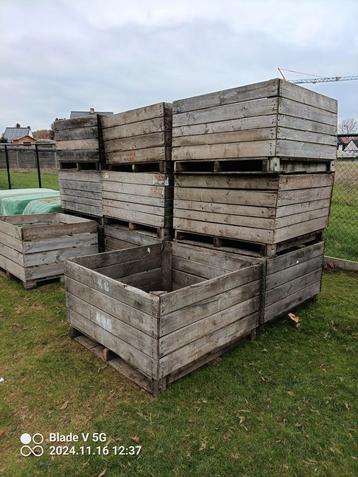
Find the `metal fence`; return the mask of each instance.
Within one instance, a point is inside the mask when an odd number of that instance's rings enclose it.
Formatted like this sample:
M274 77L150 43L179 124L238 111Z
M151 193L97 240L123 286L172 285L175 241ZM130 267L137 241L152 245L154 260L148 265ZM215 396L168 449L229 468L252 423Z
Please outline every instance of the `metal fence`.
M23 146L8 144L0 144L0 190L4 189L38 187L52 187L58 183L55 174L57 174L56 155L56 147L53 145L41 144L37 144L29 146ZM47 184L49 178L51 185Z
M358 157L350 160L342 159L337 160L336 167L335 182L333 192L330 219L326 235L326 255L356 261L358 261Z

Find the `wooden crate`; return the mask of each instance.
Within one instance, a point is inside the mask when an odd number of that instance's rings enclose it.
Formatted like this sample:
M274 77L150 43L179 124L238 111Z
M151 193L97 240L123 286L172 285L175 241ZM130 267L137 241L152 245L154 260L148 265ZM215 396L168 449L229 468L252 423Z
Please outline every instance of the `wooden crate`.
M80 163L84 164L101 162L99 148L99 130L98 115L87 116L87 117L55 121L54 128L57 152L56 154L57 160L61 163Z
M336 158L337 106L336 100L280 79L275 79L264 82L176 101L173 104L173 123L172 158L175 163L175 172L214 171L303 172L320 172L333 170L331 162Z
M165 388L168 384L213 358L244 336L249 335L258 327L261 289L262 264L253 265L239 256L171 242L134 248L66 261L65 276L68 316L71 327L79 331L98 344L114 353L117 365L126 364L126 371L122 366L121 370L138 384L155 393Z
M0 217L0 268L4 270L9 274L18 278L23 282L25 288L33 288L40 281L61 276L63 272L63 263L66 258L91 254L98 252L97 224L93 221L61 214L40 214L38 215L22 216Z
M145 225L163 229L168 229L172 228L173 186L172 179L172 175L168 174L141 172L102 171L102 178L103 202L103 213L105 217L113 218L133 223Z
M262 323L272 320L292 310L296 307L304 302L317 296L320 292L323 267L324 249L324 242L317 243L297 248L276 257L266 259L266 266L264 286L264 302L262 306Z
M119 222L106 220L104 227L104 251L108 252L118 250L145 245L151 245L162 242L161 241L156 234L149 231L141 230L129 230L128 227L124 226Z
M159 103L144 107L119 113L109 117L102 117L101 119L104 147L106 159L106 164L113 165L120 165L134 163L155 163L171 160L171 139L172 117L172 105L169 103Z
M334 176L332 172L321 174L291 174L239 175L235 174L175 175L174 204L174 218L173 225L176 232L196 233L220 239L233 239L253 244L265 245L264 255L276 255L278 244L324 229L327 224Z
M102 203L101 172L96 170L85 170L79 171L75 169L61 169L59 172L59 182L60 186L61 202L63 209L77 213L85 214L86 216L99 217L103 217Z

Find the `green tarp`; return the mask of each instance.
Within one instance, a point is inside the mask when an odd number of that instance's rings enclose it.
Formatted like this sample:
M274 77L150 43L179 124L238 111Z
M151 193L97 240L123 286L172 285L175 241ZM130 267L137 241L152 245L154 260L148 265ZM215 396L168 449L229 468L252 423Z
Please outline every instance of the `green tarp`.
M57 195L59 196L40 199L29 202L23 212L23 215L43 214L58 213L62 212L61 202L60 198L60 194Z
M35 189L16 189L10 190L0 191L0 215L4 216L7 215L22 215L24 211L27 206L31 201L35 201L41 199L57 198L59 200L60 192L50 189L33 188ZM42 213L41 211L36 213Z

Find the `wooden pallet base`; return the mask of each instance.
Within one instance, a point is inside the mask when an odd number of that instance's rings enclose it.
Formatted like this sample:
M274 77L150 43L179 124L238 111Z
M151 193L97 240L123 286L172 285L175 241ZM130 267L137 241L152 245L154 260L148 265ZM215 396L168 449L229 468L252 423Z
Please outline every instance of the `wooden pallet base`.
M92 171L99 171L101 170L101 166L99 162L71 162L59 161L59 168L60 170L81 171L91 170Z
M41 285L43 285L56 281L60 281L62 284L64 281L64 277L63 275L59 275L47 278L42 279L32 280L23 281L14 275L10 272L1 268L0 269L0 274L4 275L5 276L10 280L14 280L23 284L24 289L28 290L33 289Z
M190 233L178 230L174 230L174 239L179 242L186 243L192 245L198 245L219 250L237 253L254 257L273 257L294 247L307 245L313 243L323 240L324 234L324 230L309 234L304 235L300 237L276 244L261 245L256 243L242 241L195 233Z
M169 173L173 172L173 163L170 161L154 161L150 162L140 162L132 163L132 162L117 164L105 164L105 170L115 171L130 172L152 172Z
M149 234L153 237L162 240L169 240L172 236L172 230L168 228L163 228L148 226L148 225L131 222L108 218L109 217L104 217L104 225L117 225L132 231L139 231L144 233Z
M171 384L179 379L201 367L205 366L216 359L223 354L235 348L238 344L246 338L252 341L256 339L256 329L245 336L235 340L228 344L212 352L207 354L198 360L165 377L165 378L155 381L145 376L140 372L121 359L118 355L94 340L88 337L80 331L71 327L69 330L69 336L119 372L121 374L141 388L154 395L158 395L160 392L165 390Z
M64 212L62 213L69 215L82 218L96 221L99 226L103 226L103 217L101 216L97 216L90 214L85 214L81 212L78 212L70 210L64 209Z
M289 159L274 157L268 157L266 158L256 158L229 160L225 159L221 160L177 161L174 162L174 172L177 174L221 174L233 173L246 174L279 173L313 173L332 172L336 169L334 161L322 160L318 159L314 161L299 159Z

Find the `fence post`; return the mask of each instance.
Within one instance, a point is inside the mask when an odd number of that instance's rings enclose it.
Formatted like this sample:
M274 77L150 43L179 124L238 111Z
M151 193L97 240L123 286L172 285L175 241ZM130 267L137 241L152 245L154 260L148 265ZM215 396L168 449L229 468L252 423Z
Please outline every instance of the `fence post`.
M35 152L36 164L37 168L38 182L39 188L42 188L41 175L40 167L39 156L38 146L39 145L35 144Z
M8 186L9 190L12 188L11 184L10 169L8 153L8 149L6 143L5 145L5 159L6 163L7 173Z

